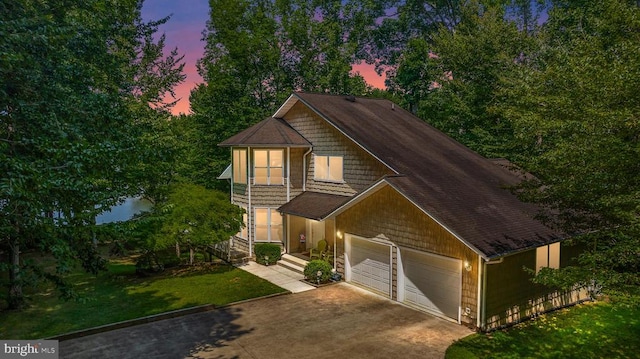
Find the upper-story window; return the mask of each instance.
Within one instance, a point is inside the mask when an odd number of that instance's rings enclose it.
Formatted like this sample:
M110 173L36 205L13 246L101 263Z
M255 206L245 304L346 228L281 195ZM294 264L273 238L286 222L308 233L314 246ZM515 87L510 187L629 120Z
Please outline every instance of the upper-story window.
M281 185L284 183L283 170L283 150L254 150L254 183L261 185Z
M314 179L322 181L343 182L343 156L331 156L315 155L314 170Z
M247 149L233 149L233 182L240 184L247 184Z
M556 269L560 268L560 242L548 245L542 246L537 248L536 253L536 274L541 268L546 267Z

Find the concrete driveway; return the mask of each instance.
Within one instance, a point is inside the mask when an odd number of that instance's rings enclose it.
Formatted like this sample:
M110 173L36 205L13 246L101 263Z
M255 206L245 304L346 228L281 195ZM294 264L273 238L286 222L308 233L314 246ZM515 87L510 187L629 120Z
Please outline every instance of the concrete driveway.
M344 283L341 283L301 293L285 295L246 302L202 313L193 314L60 342L60 358L312 358L422 358L442 358L447 347L455 340L471 333L466 327L413 310L397 303Z

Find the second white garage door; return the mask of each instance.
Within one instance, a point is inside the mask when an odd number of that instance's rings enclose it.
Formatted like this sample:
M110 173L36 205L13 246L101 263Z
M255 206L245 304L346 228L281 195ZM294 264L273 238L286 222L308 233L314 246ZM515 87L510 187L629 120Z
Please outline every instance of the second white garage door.
M401 253L404 284L403 289L404 302L408 304L438 315L442 315L459 321L459 309L461 298L461 270L462 265L460 260L434 255L421 253L404 249Z
M389 296L391 289L391 274L390 251L390 246L351 236L350 237L349 260L350 274L347 280L373 290L382 294Z

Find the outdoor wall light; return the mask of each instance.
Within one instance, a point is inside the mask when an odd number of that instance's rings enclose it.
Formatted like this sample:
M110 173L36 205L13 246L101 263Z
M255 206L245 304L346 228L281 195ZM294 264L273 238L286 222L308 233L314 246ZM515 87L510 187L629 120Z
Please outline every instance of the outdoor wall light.
M336 234L337 238L342 239L342 233L339 231L337 231Z
M470 271L472 270L472 266L471 265L468 261L464 261L464 266L465 270L469 272Z

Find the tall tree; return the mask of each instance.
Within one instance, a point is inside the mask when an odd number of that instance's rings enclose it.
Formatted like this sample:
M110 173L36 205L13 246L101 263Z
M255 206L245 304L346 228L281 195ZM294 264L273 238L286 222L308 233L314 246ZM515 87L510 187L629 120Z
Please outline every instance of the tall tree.
M362 95L368 90L362 77L351 74L352 64L364 59L366 55L363 41L369 31L375 26L375 22L384 12L385 1L338 1L276 0L276 8L281 28L279 42L283 48L282 59L288 72L294 75L294 88L306 91Z
M156 46L163 46L162 41L152 46L152 36L161 22L143 24L140 15L142 0L42 1L20 0L0 3L0 199L0 247L10 255L1 268L9 272L9 307L20 307L24 301L22 289L28 270L61 284L59 274L64 274L78 259L87 270L96 271L100 266L101 260L91 245L89 234L96 214L116 203L124 196L139 190L130 173L138 168L141 154L138 141L144 129L141 125L158 112L148 110L149 103L182 79L179 60L174 53L163 60ZM29 247L52 253L57 260L56 273L48 273L34 265L21 260L20 253Z
M143 24L140 18L136 18L135 56L132 60L127 76L132 79L131 93L133 97L130 107L134 121L129 133L136 138L136 149L138 154L135 164L135 168L127 173L129 183L134 184L137 191L153 201L160 200L166 195L168 185L176 175L176 163L180 161L180 157L183 146L181 129L173 119L170 111L178 100L170 101L169 98L175 98L174 87L185 79L183 56L179 55L176 48L169 51L167 56L164 55L166 38L164 34L155 39L160 26L168 21L169 17Z
M443 27L436 33L432 35L430 44L422 39L416 39L411 42L398 67L396 78L406 101L413 106L418 116L486 157L508 157L513 151L513 131L508 120L490 110L496 103L500 77L509 73L516 64L533 51L531 38L527 32L519 30L515 22L505 17L505 7L487 7L474 2L460 9L458 23L453 30Z
M449 29L455 27L460 20L460 9L468 0L397 0L389 3L385 16L381 17L380 25L370 32L368 48L370 53L368 61L375 64L380 72L387 71L388 86L395 87L395 70L399 62L404 57L405 51L414 51L410 48L417 44L411 42L419 38L427 44L431 44L431 37L442 27Z
M512 120L517 138L522 145L519 161L536 176L523 190L527 198L546 205L558 213L556 224L572 234L580 234L575 241L586 244L589 251L581 257L582 266L548 274L548 280L564 280L568 283L589 283L593 279L611 289L636 290L640 284L640 126L640 11L636 1L616 0L605 1L556 1L539 39L541 51L527 61L519 64L519 71L504 79L504 102L497 108L504 116Z
M185 174L197 183L214 188L225 184L215 179L228 163L228 151L216 147L219 142L267 116L293 91L300 90L321 92L362 94L368 90L362 77L351 73L351 64L362 57L360 40L383 11L382 1L350 1L270 0L252 1L210 0L210 18L204 31L205 53L197 66L206 83L193 90L191 95L192 121L195 137L193 142L198 153L185 168Z
M370 31L366 41L366 48L369 55L367 62L375 64L378 72L386 72L387 86L392 90L405 90L406 84L397 78L398 65L406 62L407 55L411 56L416 50L416 46L423 47L425 43L428 52L436 53L432 47L436 35L448 30L452 33L465 16L465 8L500 8L505 16L517 24L521 30L534 31L542 14L546 8L547 0L397 0L387 2L385 16L379 17L379 25ZM420 62L425 62L428 58L424 57L421 61L415 59L417 68ZM415 109L417 105L414 101L406 104ZM435 79L423 79L427 84ZM419 72L412 76L419 76Z

